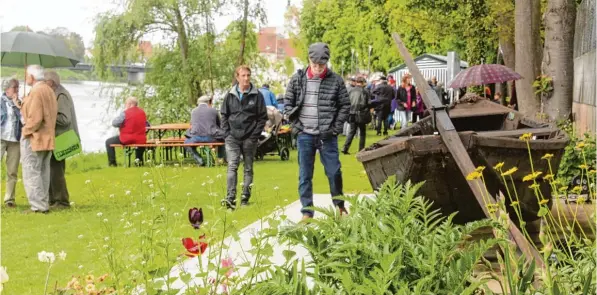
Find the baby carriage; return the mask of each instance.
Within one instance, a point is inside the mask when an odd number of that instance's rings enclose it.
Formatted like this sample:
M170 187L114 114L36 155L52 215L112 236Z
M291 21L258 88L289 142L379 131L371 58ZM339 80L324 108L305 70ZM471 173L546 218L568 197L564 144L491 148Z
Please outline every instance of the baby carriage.
M289 153L290 135L289 130L282 130L282 114L274 107L267 106L268 118L269 119L257 143L256 158L258 160L262 160L267 155L278 155L284 161L289 160L290 155Z

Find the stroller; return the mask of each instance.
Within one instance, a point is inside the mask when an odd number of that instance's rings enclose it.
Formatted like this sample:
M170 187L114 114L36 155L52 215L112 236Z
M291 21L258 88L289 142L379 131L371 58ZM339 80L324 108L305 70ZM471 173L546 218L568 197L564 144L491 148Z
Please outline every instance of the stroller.
M282 114L274 107L267 106L267 110L269 119L257 143L256 158L258 160L263 160L266 155L278 155L284 161L289 160L290 156L290 146L291 142L290 137L290 132L285 132L281 130L282 122Z

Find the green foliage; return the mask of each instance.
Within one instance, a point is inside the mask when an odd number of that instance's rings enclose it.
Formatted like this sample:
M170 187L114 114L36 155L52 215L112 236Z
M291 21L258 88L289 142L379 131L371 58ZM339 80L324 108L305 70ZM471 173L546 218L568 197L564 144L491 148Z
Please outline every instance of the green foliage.
M355 61L360 69L367 68L369 63L368 54L370 45L372 46L371 59L371 71L386 71L402 62L391 37L391 32L399 32L412 55L416 56L425 53L446 54L450 49L458 52L462 59L474 64L495 62L498 43L498 17L508 9L513 13L513 5L503 5L494 10L500 3L488 0L435 1L423 0L376 0L354 1L332 0L323 1L313 0L305 0L298 20L290 18L294 23L298 23L300 31L292 37L303 54L310 43L322 41L329 43L332 54L331 61L337 72L344 65L345 72L350 72L351 50L355 48ZM513 24L500 30L513 33Z
M581 175L582 169L579 167L584 164L588 165L590 168L595 169L597 166L596 140L594 134L587 133L582 136L578 136L577 132L574 129L572 122L568 121L560 124L560 128L565 131L570 139L570 143L566 146L564 154L561 160L557 177L563 180L564 184L568 184L574 176Z
M534 81L532 85L535 90L535 94L548 97L553 91L553 79L550 77L546 75L539 75Z
M452 220L454 216L442 217L438 210L431 210L431 203L422 197L417 196L417 190L422 185L396 185L394 180L390 178L375 198L358 197L346 198L351 204L351 215L340 218L334 208L317 210L326 217L311 221L311 224L288 227L279 232L282 239L292 245L304 247L314 259L305 266L313 271L306 271L302 266L302 273L297 273L296 265L299 258L289 252L287 264L269 273L271 280L259 283L252 288L253 294L263 294L275 284L283 291L276 294L472 294L487 278L473 278L473 269L480 263L483 253L500 241L493 239L475 242L466 240L472 232L486 226L500 226L490 221L481 221L462 226L453 225ZM304 288L305 276L314 281L315 288L307 293ZM297 289L302 291L295 293L288 291Z
M85 81L96 80L96 77L93 76L93 73L85 71L75 71L67 69L54 69L59 75L62 81ZM3 78L7 77L11 77L15 76L19 79L24 79L24 69L19 67L20 68L10 67L1 67L0 70L1 75Z

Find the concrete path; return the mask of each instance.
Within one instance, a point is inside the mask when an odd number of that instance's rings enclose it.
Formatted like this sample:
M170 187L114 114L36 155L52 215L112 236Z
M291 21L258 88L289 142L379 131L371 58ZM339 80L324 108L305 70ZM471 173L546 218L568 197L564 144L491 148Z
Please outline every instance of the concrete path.
M229 247L222 252L222 258L230 258L235 265L234 272L231 276L242 276L246 274L250 267L240 267L238 266L248 262L249 266L254 264L254 257L247 251L252 249L251 240L259 231L270 226L264 221L259 220L249 225L239 232L239 238L237 242L231 237L225 238L224 243ZM177 294L183 294L188 286L204 286L205 279L194 278L197 273L204 273L210 263L217 266L220 262L219 259L208 260L210 250L219 251L219 249L215 248L210 245L204 254L199 257L185 259L179 264L173 267L170 272L170 278L179 278L181 275L188 274L193 278L190 283L184 283L181 279L177 279L169 286L173 289L178 289L182 290ZM291 250L297 252L297 257L304 258L306 262L310 261L310 257L307 251L301 247L292 247L280 244L276 241L268 241L273 247L274 253L270 260L277 265L283 265L286 261L282 251L287 250ZM297 201L285 207L275 211L269 216L277 220L281 220L280 216L285 215L287 219L281 226L299 222L302 218L300 201ZM329 208L333 206L330 195L322 194L316 194L313 199L316 207ZM208 281L213 281L217 274L213 271L208 274ZM219 286L217 293L225 293L225 286ZM315 218L319 218L323 215L316 213ZM165 278L160 280L165 282Z

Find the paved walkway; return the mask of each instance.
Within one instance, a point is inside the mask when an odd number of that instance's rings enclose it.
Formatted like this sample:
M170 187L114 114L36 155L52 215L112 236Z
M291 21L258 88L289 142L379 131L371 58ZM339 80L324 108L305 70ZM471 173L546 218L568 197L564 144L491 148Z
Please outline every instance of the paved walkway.
M222 258L231 258L236 267L232 276L243 276L249 269L249 267L237 267L248 261L251 266L254 262L254 257L246 251L252 249L251 240L259 231L270 226L266 222L259 220L249 225L239 232L239 238L237 242L231 237L225 238L224 244L229 245L228 249L222 252ZM210 250L219 251L219 249L211 247L211 244L202 256L183 260L181 264L177 265L170 270L170 278L176 278L185 273L190 274L192 279L188 286L204 286L204 279L195 278L196 274L204 272L207 268L209 262L216 266L220 263L219 259L208 260ZM277 265L282 265L286 260L283 254L283 250L291 250L296 252L298 257L304 258L306 262L310 261L310 257L307 251L301 247L290 247L286 245L280 245L275 241L269 241L273 245L274 253L270 260ZM277 219L282 215L287 216L286 224L299 222L302 218L300 201L297 201L285 207L273 212L269 217ZM322 194L314 194L314 202L317 207L329 207L333 206L330 195ZM183 294L187 286L182 280L178 279L171 284L171 288L181 290L178 294ZM215 278L215 272L210 272L207 278ZM223 286L219 286L218 293L223 293ZM315 218L323 216L316 213Z

